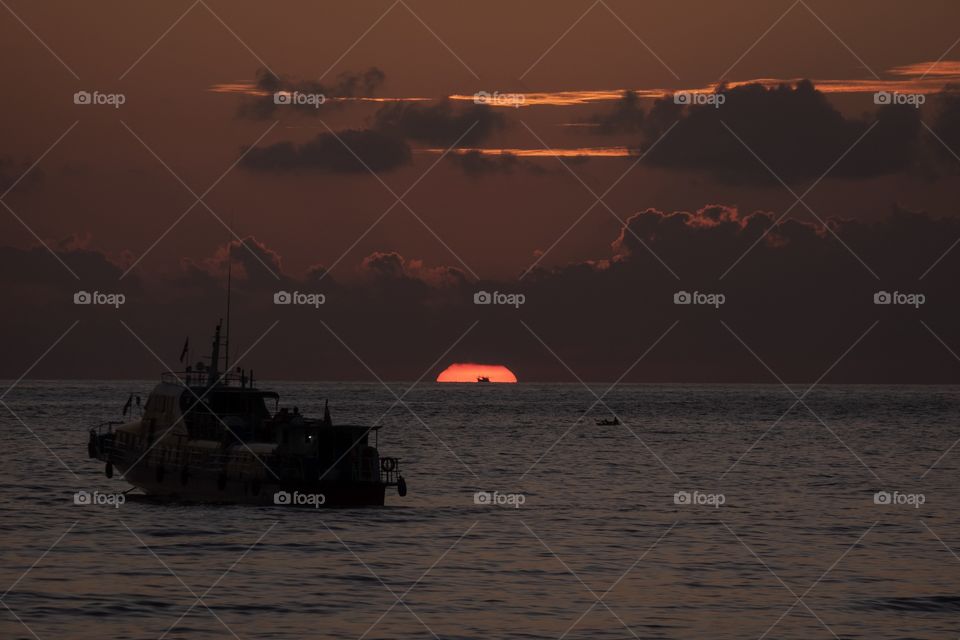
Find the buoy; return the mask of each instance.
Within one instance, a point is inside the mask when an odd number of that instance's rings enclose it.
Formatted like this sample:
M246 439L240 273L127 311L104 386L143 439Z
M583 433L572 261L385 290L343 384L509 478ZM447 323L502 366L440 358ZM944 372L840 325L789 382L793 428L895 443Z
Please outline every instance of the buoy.
M386 472L392 472L396 467L397 462L395 458L391 458L387 457L382 459L381 465L381 469Z
M398 491L398 496L402 497L406 496L407 492L407 488L405 480L401 475L398 479L398 485L397 483Z
M111 462L107 462L105 466L105 475L108 479L113 477L113 466Z

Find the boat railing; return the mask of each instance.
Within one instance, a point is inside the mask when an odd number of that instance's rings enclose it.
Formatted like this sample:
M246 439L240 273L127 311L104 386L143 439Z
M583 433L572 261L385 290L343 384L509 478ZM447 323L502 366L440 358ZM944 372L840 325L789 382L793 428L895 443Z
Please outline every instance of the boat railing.
M160 378L162 382L170 384L184 384L187 386L206 386L209 376L209 371L203 370L177 371L172 371L168 370L161 373ZM248 376L243 375L233 372L225 373L221 372L216 376L217 384L221 386L243 386L249 384L250 380Z
M233 472L252 477L274 475L281 477L304 477L305 471L301 457L279 455L271 453L256 455L244 448L226 450L191 447L187 445L188 436L184 434L172 434L166 437L173 442L160 442L152 445L149 439L137 433L112 429L117 422L99 424L98 433L111 436L102 442L103 451L111 461L127 460L133 462L142 462L151 466L164 465L174 469L183 468L221 472L228 468ZM391 457L379 457L379 481L389 486L397 486L401 476L399 459ZM354 472L355 477L361 477L359 466Z
M106 421L98 424L92 429L99 435L110 434L114 432L114 427L120 425L125 424L121 421Z

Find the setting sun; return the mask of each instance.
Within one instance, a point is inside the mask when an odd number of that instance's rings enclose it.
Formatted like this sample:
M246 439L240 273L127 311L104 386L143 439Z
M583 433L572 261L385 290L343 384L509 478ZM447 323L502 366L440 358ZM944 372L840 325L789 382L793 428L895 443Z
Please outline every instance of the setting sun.
M504 366L472 363L454 363L438 375L436 382L444 383L475 383L479 382L504 383L516 383L517 379L514 373Z

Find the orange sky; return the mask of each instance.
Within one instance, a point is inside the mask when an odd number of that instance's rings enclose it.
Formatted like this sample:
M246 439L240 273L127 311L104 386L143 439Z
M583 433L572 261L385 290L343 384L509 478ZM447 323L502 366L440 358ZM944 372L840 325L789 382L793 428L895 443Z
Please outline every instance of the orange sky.
M394 250L432 265L467 262L481 277L507 277L527 269L535 251L547 249L596 199L551 156L593 157L575 172L597 195L617 183L604 200L621 218L646 207L693 210L709 202L735 203L747 209L783 209L793 203L785 190L740 188L638 166L626 175L632 141L590 138L589 126L575 127L631 89L648 98L679 90L707 90L722 79L734 84L759 79L814 78L818 87L855 114L875 108L868 92L881 88L929 92L959 77L955 33L960 4L884 1L808 2L809 7L765 0L668 3L608 2L616 17L599 4L583 16L589 4L537 1L521 4L495 0L458 9L438 0L417 0L410 11L385 1L350 5L293 0L283 11L248 0L182 7L160 2L119 4L31 3L18 1L0 15L0 68L13 89L0 110L10 123L0 158L24 167L46 153L34 172L45 180L46 189L26 180L3 200L31 227L29 231L10 214L0 219L3 243L21 247L35 245L37 236L53 243L76 237L112 254L147 255L141 266L148 272L177 271L183 257L200 259L232 237L220 219L242 236L254 235L283 254L285 268L300 275L314 265L336 263L340 278L372 251ZM476 148L525 156L542 171L535 176L492 173L477 179L441 162L427 174L438 153L416 152L412 164L381 177L397 195L418 184L404 200L429 231L401 205L380 219L396 197L369 175L255 174L233 165L246 145L303 142L324 131L364 127L383 100L452 98L467 105L477 91L523 93L523 108L497 108L512 122ZM382 69L387 79L373 100L358 98L317 118L278 112L274 121L242 119L236 113L259 69L268 68L282 76L331 84L342 73L374 67ZM835 204L821 215L875 216L896 202L912 209L952 216L957 185L899 178L867 187L824 180L812 196ZM548 265L604 253L619 225L601 206L549 253ZM70 98L78 90L122 91L128 99L121 110L77 107ZM184 214L195 198L214 185L201 204ZM49 148L75 121L77 125L56 145ZM510 224L509 235L493 231Z
M268 289L314 290L319 266L330 270L321 290L331 297L323 317L343 313L334 325L392 376L414 378L472 321L477 308L466 305L461 324L430 315L469 298L477 280L509 293L534 263L547 270L589 264L612 265L609 278L636 278L613 303L655 305L656 299L634 296L666 271L640 247L624 267L625 220L650 209L663 213L656 248L683 278L704 279L684 286L705 291L739 254L739 246L711 245L691 254L668 214L720 205L812 222L812 215L875 224L899 209L953 219L960 182L954 159L927 130L937 125L933 97L922 114L916 167L887 174L874 167L863 177L820 176L841 151L789 183L720 179L715 171L627 158L641 140L631 132L609 135L589 124L615 109L623 89L637 90L645 110L666 91L708 91L718 83L810 78L845 119L872 119L878 108L870 93L880 88L928 93L960 78L960 3L937 0L804 0L687 0L676 2L505 0L465 3L425 0L330 3L290 0L281 7L251 0L117 3L9 0L0 17L0 68L9 87L0 111L8 124L0 154L0 235L0 257L8 257L3 300L35 295L44 302L8 315L3 351L17 376L63 329L49 301L65 300L61 288L77 289L76 279L55 257L60 250L85 289L123 292L170 313L131 304L156 331L150 344L197 331L222 309L221 290L207 272L212 255L227 242L253 236L278 277L247 256L253 281L246 284L252 314ZM246 148L301 148L330 132L371 130L378 111L391 101L454 98L455 110L470 108L477 92L523 93L524 101L490 101L503 124L462 145L489 155L438 154L445 141L410 135L410 160L379 172L318 170L315 166L253 169L240 161ZM519 313L535 314L531 327L545 332L561 317L565 323L595 322L588 331L544 337L567 360L597 355L594 377L614 377L631 363L636 340L648 345L662 325L644 306L640 331L630 313L619 317L603 299L593 307L579 299L608 291L588 279L604 278L585 267L569 276L580 288L544 286L525 308L487 306L478 343L451 360L511 363L525 381L553 376L537 354L519 352L531 342L524 329L508 344L495 321L515 330ZM281 108L259 116L240 113L258 71L333 87L340 75L375 68L383 73L373 99L343 100L318 114ZM267 354L279 358L273 370L334 379L367 374L339 360L320 372L285 327L297 321L315 329L318 309L283 308L289 315ZM112 333L83 340L95 353L66 355L59 368L102 362L104 377L130 373L124 356L112 355ZM384 317L376 301L402 320L378 343L364 324ZM122 108L76 103L77 92L123 93ZM678 128L657 149L681 149L673 160L688 158ZM396 307L420 295L431 301L420 317L421 304L396 315ZM863 141L883 150L886 130L880 127ZM754 263L747 259L732 275L747 283ZM248 343L264 328L247 317ZM112 264L138 267L123 281ZM585 336L602 338L609 346L584 347ZM834 271L860 266L850 255ZM936 256L914 259L922 271ZM947 165L941 174L920 161ZM955 240L948 226L936 239ZM607 325L623 317L619 335ZM746 151L732 145L765 177ZM675 365L665 357L660 372Z

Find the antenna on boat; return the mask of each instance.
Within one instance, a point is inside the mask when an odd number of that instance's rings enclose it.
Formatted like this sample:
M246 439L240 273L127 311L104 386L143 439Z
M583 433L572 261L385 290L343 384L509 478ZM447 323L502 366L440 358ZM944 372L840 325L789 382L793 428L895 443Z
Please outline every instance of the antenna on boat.
M215 334L213 339L210 360L210 364L208 368L207 385L214 386L218 381L220 353L221 331L223 321L221 318L215 329Z
M232 287L232 240L228 242L228 272L227 287L226 310L225 342L224 371L229 373L229 360L230 328L231 291Z

